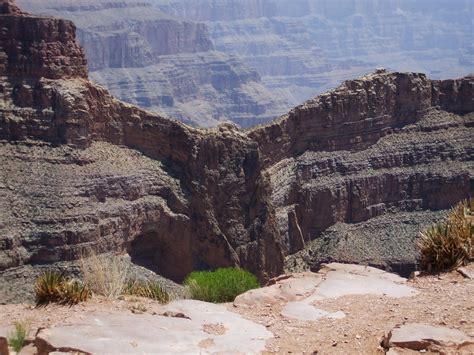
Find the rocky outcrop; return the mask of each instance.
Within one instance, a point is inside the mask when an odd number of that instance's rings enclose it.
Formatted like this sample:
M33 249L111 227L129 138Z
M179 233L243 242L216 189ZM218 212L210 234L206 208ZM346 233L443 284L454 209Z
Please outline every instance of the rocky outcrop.
M383 342L383 346L387 349L393 348L395 353L399 353L395 350L404 350L408 349L417 351L448 352L452 352L469 353L474 347L474 338L467 335L463 332L459 330L441 326L433 326L428 324L414 323L399 325L390 330L384 337Z
M472 92L472 77L451 81L431 81L422 74L378 72L346 83L334 91L311 100L272 123L249 131L241 131L233 124L223 124L213 129L196 129L116 100L106 90L89 82L82 71L69 63L86 63L77 45L63 46L62 38L74 43L74 28L69 21L56 33L60 20L37 17L10 10L0 16L5 29L23 47L21 60L6 36L0 44L8 65L0 69L0 157L2 169L0 175L0 238L0 269L78 259L93 251L129 252L133 260L175 280L181 280L190 270L239 265L257 274L262 281L282 272L286 254L295 253L308 266L316 266L325 258L385 265L396 262L406 265L416 261L414 242L420 222L417 216L395 225L411 225L413 229L391 238L389 228L379 219L414 211L413 217L447 208L472 192ZM346 228L372 222L383 225L352 234ZM46 31L24 32L17 30L25 21ZM13 70L17 60L34 65L22 71ZM38 53L42 54L40 67L28 57L37 58ZM46 50L38 52L33 50L44 43ZM62 50L65 57L59 60L56 56ZM58 38L56 42L48 44L49 38Z
M70 21L60 19L38 18L22 14L16 6L10 2L4 2L1 9L2 21L2 30L0 34L0 74L8 73L9 77L27 77L55 79L78 77L87 78L87 64L81 47L76 43L74 35L76 26Z
M206 24L180 19L164 14L145 2L123 1L119 2L86 0L79 3L73 0L61 1L37 1L21 0L25 8L33 12L68 18L78 25L78 40L84 46L92 80L108 88L112 94L127 102L152 111L163 113L192 125L210 127L228 119L245 127L265 122L286 112L288 106L277 95L273 94L263 85L257 72L246 66L236 57L215 51Z
M262 325L248 320L228 310L222 305L209 303L193 300L181 300L162 307L166 312L184 315L184 317L176 317L171 319L166 316L153 314L132 314L122 311L106 312L102 311L80 317L75 316L68 323L45 329L40 329L35 337L34 341L38 354L48 354L52 352L75 352L83 354L94 354L106 351L110 353L132 354L141 353L163 353L176 352L177 348L186 353L214 352L229 353L237 351L248 353L259 353L265 350L265 341L273 338L273 334ZM216 326L219 331L212 331ZM94 334L90 334L92 327ZM134 326L130 327L131 322Z
M306 244L314 240L310 255L301 256L309 263L317 266L321 261L336 260L367 262L381 266L395 264L415 264L416 254L413 243L418 231L412 229L402 233L405 237L400 239L384 230L385 225L359 227L356 231L351 227L382 215L399 211L438 210L449 207L472 193L472 152L469 144L472 139L472 119L449 114L443 110L464 114L473 110L473 77L447 81L430 81L422 74L389 73L382 70L358 80L349 81L338 88L305 103L277 121L250 131L249 136L258 141L263 161L272 180L272 200L277 212L277 219L286 244L286 250L293 251L299 247L301 238L293 239L296 220ZM379 239L370 237L356 238L372 229L373 234L382 233ZM432 223L433 217L419 216L423 226ZM349 226L328 232L328 228L342 224ZM401 223L389 220L384 223Z

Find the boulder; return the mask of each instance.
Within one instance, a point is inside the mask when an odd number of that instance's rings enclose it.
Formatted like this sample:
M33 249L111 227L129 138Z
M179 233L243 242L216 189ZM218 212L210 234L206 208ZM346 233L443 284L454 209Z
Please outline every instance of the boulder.
M385 348L399 347L418 351L421 350L429 350L438 351L445 349L468 351L474 350L474 338L467 335L463 332L459 330L441 326L435 326L427 324L417 323L406 323L408 324L399 325L393 328L384 338L383 343Z

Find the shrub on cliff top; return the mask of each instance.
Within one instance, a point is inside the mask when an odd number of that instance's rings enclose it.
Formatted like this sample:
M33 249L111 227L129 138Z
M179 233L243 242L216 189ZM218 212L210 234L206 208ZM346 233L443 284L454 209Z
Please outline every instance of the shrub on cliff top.
M245 292L259 287L257 279L254 275L249 272L239 268L221 268L214 271L196 271L189 274L186 278L184 283L189 287L192 298L199 300L216 303L225 302L232 302L236 296Z
M94 294L104 296L110 299L115 299L124 293L127 287L130 276L129 264L118 256L114 255L100 254L102 255L94 255L81 259L81 269L84 281L84 282Z
M473 203L472 199L469 204L467 201L459 202L450 212L446 220L432 226L422 233L418 242L418 246L420 253L420 261L422 269L431 272L448 271L465 264L473 258L473 249L474 239L471 209Z

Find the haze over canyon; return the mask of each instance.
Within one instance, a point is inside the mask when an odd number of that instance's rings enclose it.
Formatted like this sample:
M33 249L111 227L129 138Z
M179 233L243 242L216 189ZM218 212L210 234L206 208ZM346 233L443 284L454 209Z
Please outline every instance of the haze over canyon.
M342 81L364 75L380 67L398 71L424 72L434 79L456 78L474 72L473 3L468 0L347 0L339 1L317 0L62 0L20 0L19 5L33 13L51 15L72 20L78 26L78 40L84 47L92 80L102 85L122 100L196 126L213 126L224 120L230 120L245 128L274 119L302 102L338 85Z

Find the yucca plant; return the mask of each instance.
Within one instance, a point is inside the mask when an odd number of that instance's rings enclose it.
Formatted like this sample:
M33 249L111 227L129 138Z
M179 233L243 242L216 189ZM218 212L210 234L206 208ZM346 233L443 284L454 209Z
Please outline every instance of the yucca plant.
M170 299L169 295L162 287L158 282L154 281L146 281L144 282L134 281L128 283L126 288L124 294L137 296L152 299L161 303L167 303Z
M429 227L426 231L421 233L421 237L417 243L420 253L420 261L422 269L430 272L449 271L467 263L473 258L473 250L474 238L472 220L470 213L470 207L473 202L463 201L456 205L450 212L446 220Z
M62 274L52 271L46 271L36 279L35 291L36 299L37 304L46 304L52 302L60 302L62 298L62 289L64 281L64 277Z
M37 278L35 288L36 301L38 305L50 303L56 303L73 305L87 300L90 294L89 290L86 286L81 284L78 280L72 280L57 272L51 271L46 271Z

